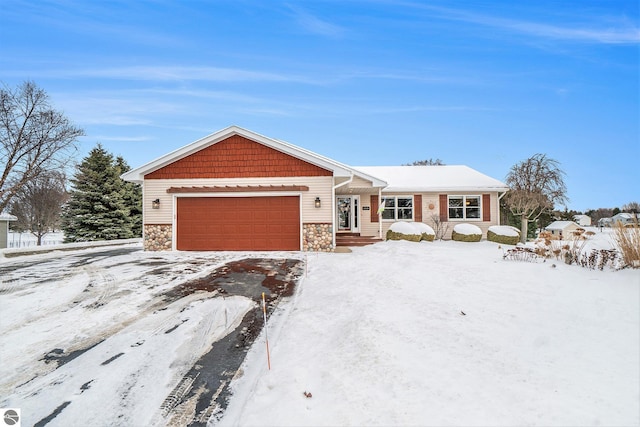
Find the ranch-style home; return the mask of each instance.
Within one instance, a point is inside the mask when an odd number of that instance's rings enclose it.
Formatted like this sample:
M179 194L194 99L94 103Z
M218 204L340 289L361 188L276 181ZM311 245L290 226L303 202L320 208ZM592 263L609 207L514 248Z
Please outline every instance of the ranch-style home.
M123 179L142 184L143 195L144 246L146 250L186 250L209 251L242 250L331 251L336 247L336 237L346 234L383 238L390 225L397 221L416 221L433 225L434 218L450 225L447 239L456 223L465 222L479 226L485 234L489 226L499 224L499 200L509 188L504 183L465 166L408 166L352 167L294 145L232 125L123 174Z

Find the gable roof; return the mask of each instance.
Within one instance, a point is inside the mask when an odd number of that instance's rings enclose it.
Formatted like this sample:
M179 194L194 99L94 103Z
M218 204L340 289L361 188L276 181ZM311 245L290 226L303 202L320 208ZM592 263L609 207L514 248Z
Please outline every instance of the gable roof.
M578 229L579 225L572 221L554 221L546 227L544 228L547 230L563 230L570 226L574 226Z
M356 170L346 165L313 152L283 141L270 138L237 126L231 126L213 133L141 166L124 173L121 177L127 181L142 183L144 176L201 150L224 140L234 135L239 135L263 145L295 157L332 172L334 177L350 178L355 175L372 182L374 187L384 187L386 182L362 172Z
M382 178L389 184L383 191L387 193L392 192L416 192L421 191L425 192L438 191L508 191L508 186L500 181L490 177L464 165L440 165L436 166L368 166L356 167L356 169L365 173Z

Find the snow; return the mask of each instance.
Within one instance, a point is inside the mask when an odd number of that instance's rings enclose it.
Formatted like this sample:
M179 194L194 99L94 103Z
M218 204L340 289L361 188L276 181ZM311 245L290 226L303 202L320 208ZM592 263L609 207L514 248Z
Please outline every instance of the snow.
M499 236L516 237L520 235L519 230L514 227L510 226L489 226L488 230Z
M478 226L471 224L464 223L462 224L456 224L453 229L456 233L464 235L482 235L482 231L481 230Z
M321 254L309 256L308 274L295 299L269 326L272 370L267 370L263 345L256 344L245 361L244 376L234 383L235 395L219 425L226 426L278 425L287 426L367 425L434 425L499 426L528 425L558 426L573 425L637 425L640 421L640 277L637 270L595 271L551 261L536 263L503 261L500 245L485 241L472 245L449 241L424 242L388 241L371 246L353 249L351 255Z
M400 221L392 224L389 228L392 231L408 235L420 235L424 233L430 235L435 235L434 231L429 225L419 222L408 222Z
M421 191L426 192L449 191L507 191L508 187L500 181L464 165L441 165L437 166L359 166L354 168L369 175L377 177L387 182L388 186L384 188L384 193Z
M590 270L554 260L543 262L504 261L502 246L485 240L472 245L451 241L420 242L385 241L344 254L304 253L308 266L294 296L280 304L269 320L268 331L272 370L267 370L264 333L255 341L233 386L234 394L221 420L212 420L221 426L432 425L560 426L636 425L640 423L640 277L639 270ZM0 407L21 407L24 425L32 425L67 401L72 402L48 425L164 425L158 408L200 353L234 326L246 311L261 309L244 297L207 298L197 293L156 311L157 294L189 279L200 277L223 263L257 253L152 253L137 251L121 256L97 256L90 266L80 261L98 248L5 258L0 266L46 258L46 270L33 269L33 277L0 277ZM94 335L107 337L91 350L57 368L42 361L43 349L79 347ZM592 236L585 249L611 247L610 229ZM268 253L269 257L291 257L293 253ZM164 272L149 279L149 274L160 267ZM101 310L89 310L100 302Z

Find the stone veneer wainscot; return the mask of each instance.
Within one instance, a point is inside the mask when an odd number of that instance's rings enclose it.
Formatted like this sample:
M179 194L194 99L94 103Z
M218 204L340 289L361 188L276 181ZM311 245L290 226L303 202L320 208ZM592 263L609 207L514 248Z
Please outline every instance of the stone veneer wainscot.
M307 223L303 225L303 251L329 252L333 251L333 243L332 224L328 223ZM144 225L144 249L150 251L163 251L172 249L172 227L169 223L168 225Z
M172 249L172 225L167 224L165 225L144 225L144 249L148 251L163 251Z
M333 240L332 223L305 223L303 226L303 251L325 252L329 252L333 251Z

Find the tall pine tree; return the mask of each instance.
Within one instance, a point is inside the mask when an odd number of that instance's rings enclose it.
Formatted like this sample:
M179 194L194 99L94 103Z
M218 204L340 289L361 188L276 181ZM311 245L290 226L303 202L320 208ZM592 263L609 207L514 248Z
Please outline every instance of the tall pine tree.
M76 172L71 180L72 188L69 201L64 210L62 228L65 234L65 242L123 239L135 237L134 229L138 212L132 212L135 197L126 193L132 189L119 177L123 168L129 168L123 160L115 161L112 155L99 144L76 168Z
M129 217L132 221L132 230L134 237L142 237L142 195L141 186L135 183L123 181L124 199L126 205L129 209L130 213ZM118 176L128 172L131 168L121 156L118 156L115 161L115 165L118 170Z

